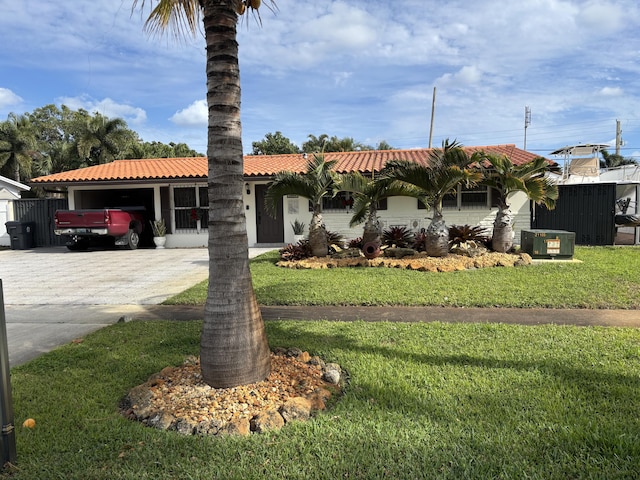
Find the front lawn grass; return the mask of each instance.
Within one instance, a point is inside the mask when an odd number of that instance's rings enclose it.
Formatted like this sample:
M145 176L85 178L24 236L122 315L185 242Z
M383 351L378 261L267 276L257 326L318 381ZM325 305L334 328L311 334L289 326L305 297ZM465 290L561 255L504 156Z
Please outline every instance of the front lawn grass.
M266 305L376 305L482 307L640 309L640 247L578 247L573 256L583 263L548 263L512 268L501 267L445 273L422 272L390 268L338 268L323 270L295 270L277 267L278 255L275 251L260 256L252 260L251 267L254 286L259 304ZM164 303L177 304L203 304L206 298L207 280Z
M339 364L350 373L343 400L310 422L291 424L281 431L247 437L189 437L145 427L118 415L118 401L133 387L167 365L179 365L186 355L197 354L201 322L135 322L115 324L12 370L18 461L0 476L13 479L246 479L507 478L554 479L577 478L639 478L640 466L640 331L635 329L487 324L415 324L314 322L292 321L266 323L271 348L296 346ZM30 416L38 423L33 431L19 426Z

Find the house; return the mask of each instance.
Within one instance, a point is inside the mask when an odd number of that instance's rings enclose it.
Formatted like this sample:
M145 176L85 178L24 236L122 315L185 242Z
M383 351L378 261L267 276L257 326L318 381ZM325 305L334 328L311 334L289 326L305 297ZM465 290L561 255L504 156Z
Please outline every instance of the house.
M31 183L48 189L67 187L70 209L134 206L144 206L152 219L164 218L168 227L167 247L194 247L207 245L207 184L208 166L206 157L131 160L118 160L110 163L34 178ZM287 170L301 173L306 170L307 154L289 154L285 155L259 156L244 156L244 184L243 193L249 245L280 245L295 240L291 222L298 220L308 224L311 215L307 199L292 196L284 198L281 213L274 219L265 211L264 198L270 179L279 171ZM497 209L492 193L484 187L469 189L459 188L458 193L445 199L444 213L447 224L492 226ZM337 160L335 171L343 173L354 171L373 176L381 171L387 161L394 159L428 163L429 149L337 152L325 153L326 160ZM380 207L379 215L384 227L400 225L417 231L428 226L430 213L415 198L393 197ZM354 238L362 235L362 227L349 228L351 214L348 193L325 200L323 218L328 230L341 233L347 238ZM517 243L521 230L530 228L530 206L526 195L517 192L510 200L515 219L514 229ZM516 165L534 160L536 155L509 145L480 147L465 147L469 154L480 150L490 153L507 155Z
M29 186L23 184L0 175L0 246L10 246L10 237L6 228L6 222L13 221L14 219L14 214L13 201L19 199L20 199L20 192L30 190Z

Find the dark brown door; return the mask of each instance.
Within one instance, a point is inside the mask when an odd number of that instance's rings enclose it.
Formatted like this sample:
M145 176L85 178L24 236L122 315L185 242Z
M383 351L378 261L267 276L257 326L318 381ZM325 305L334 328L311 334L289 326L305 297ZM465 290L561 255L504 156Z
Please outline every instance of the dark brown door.
M264 197L267 189L267 185L255 185L256 205L256 217L257 243L284 243L284 226L282 210L283 202L281 198L278 204L276 218L273 218L266 210L264 204Z

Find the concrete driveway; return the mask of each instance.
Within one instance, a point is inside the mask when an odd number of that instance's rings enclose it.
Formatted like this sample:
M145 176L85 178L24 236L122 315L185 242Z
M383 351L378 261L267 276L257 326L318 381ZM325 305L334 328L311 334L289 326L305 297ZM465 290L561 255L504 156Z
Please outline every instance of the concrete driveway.
M26 250L0 250L0 278L3 287L10 366L16 366L56 347L117 321L123 316L134 316L144 311L146 306L155 305L207 278L208 274L208 252L207 248L182 249L95 250L82 252L72 252L63 247ZM250 249L251 257L270 249Z

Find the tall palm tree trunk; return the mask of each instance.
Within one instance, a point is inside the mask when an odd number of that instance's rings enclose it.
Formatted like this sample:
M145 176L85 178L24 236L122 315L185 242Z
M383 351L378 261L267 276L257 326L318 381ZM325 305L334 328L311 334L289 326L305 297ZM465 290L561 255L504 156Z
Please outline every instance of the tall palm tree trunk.
M508 252L513 247L513 227L512 227L514 219L508 205L500 205L493 225L492 244L492 249L497 252L502 253Z
M270 374L270 353L261 313L253 290L248 258L248 242L242 196L243 174L243 157L240 114L240 84L236 35L237 17L231 2L220 0L202 0L207 50L207 100L209 108L208 147L209 181L208 185L209 205L209 283L201 342L201 364L203 379L214 388L225 388L264 380Z

